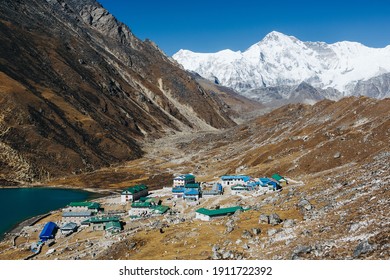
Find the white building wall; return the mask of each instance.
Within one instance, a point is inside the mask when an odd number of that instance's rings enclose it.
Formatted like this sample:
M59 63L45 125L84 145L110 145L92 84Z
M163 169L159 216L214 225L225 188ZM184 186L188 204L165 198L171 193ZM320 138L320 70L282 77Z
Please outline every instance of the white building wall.
M186 201L187 199L190 200L199 200L199 195L186 195L185 197Z
M196 219L198 219L204 221L210 221L211 219L211 217L207 215L206 215L196 212L195 220Z
M185 184L184 180L174 179L173 182L173 187L185 186L183 185Z
M242 179L232 179L230 180L222 180L222 183L221 183L223 187L233 186L239 184L245 184Z
M147 189L133 194L121 194L121 203L133 202L133 201L137 200L141 197L147 196L148 195L148 191Z
M129 201L133 201L133 196L130 194L122 194L121 197L121 203L125 203Z
M183 197L183 193L173 193L172 197L173 195L173 198L182 198Z

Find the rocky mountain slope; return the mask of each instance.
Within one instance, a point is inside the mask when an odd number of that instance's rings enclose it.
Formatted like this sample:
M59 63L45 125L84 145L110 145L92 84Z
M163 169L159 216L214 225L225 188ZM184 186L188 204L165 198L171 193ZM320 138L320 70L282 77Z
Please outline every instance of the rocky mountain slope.
M162 185L169 185L173 174L192 172L197 174L200 180L213 180L224 174L244 173L256 176L271 175L276 172L301 180L310 175L333 171L340 168L353 169L371 162L374 157L389 150L390 138L390 120L389 115L390 99L377 100L365 97L349 97L336 102L327 100L320 101L314 105L290 104L235 127L221 131L181 134L159 139L143 146L146 152L143 158L115 168L115 173L108 169L64 180L55 181L56 184L74 185L88 187L98 184L99 180L105 180L102 185L114 188L140 181L147 183L152 187L158 188Z
M153 42L139 40L128 27L119 22L98 3L93 0L45 0L19 1L1 0L0 5L0 109L0 160L1 180L3 184L39 180L68 174L94 170L104 166L137 158L143 154L139 144L146 139L160 137L165 134L180 131L226 128L235 124L225 111L223 102L208 93L187 73L163 54Z
M282 99L287 103L291 101L298 102L308 97L306 96L295 99L294 89L303 82L321 90L328 90L320 95L321 99L328 98L336 100L346 96L359 94L379 98L389 97L385 89L373 90L368 86L363 87L357 84L362 82L372 85L370 79L381 75L390 72L390 46L382 49L369 48L359 43L351 42L340 42L332 44L327 44L323 42L303 42L293 36L289 36L274 31L265 36L263 40L253 45L244 52L238 51L225 50L215 53L197 53L187 50L181 50L172 56L186 69L197 72L204 77L236 90L246 96L264 102ZM317 101L317 97L308 100ZM382 86L378 82L375 87ZM304 94L310 95L310 91Z
M389 97L390 93L390 73L386 73L376 77L369 79L365 81L358 81L353 91L354 96L359 96L363 95L370 96L370 97L382 99L382 98Z
M263 104L252 99L247 98L241 95L232 89L228 87L222 86L206 79L202 77L198 74L194 72L189 72L194 78L202 87L204 89L212 95L217 97L223 101L225 105L225 108L231 117L237 122L241 122L256 115L260 115L269 110L270 109L263 105Z

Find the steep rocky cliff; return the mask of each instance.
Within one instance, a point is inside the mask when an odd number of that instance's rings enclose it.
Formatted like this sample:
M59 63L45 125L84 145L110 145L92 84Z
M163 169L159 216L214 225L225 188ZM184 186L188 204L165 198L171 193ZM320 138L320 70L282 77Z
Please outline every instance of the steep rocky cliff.
M92 0L75 1L71 0L22 0L16 1L0 0L0 11L0 179L5 184L20 181L31 181L86 171L140 157L143 153L139 144L146 139L159 137L165 134L186 130L198 130L231 127L234 123L225 112L222 103L202 89L198 83L160 51L153 42L136 38L128 27L119 22L98 3Z

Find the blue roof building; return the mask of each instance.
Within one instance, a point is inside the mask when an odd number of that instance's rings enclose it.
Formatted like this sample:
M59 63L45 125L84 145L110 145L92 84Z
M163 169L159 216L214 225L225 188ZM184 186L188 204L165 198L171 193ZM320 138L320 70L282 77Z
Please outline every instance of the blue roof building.
M225 176L221 176L221 180L223 181L232 180L240 180L244 182L248 182L250 180L250 176L244 175L223 175Z
M250 181L251 177L246 175L223 175L225 176L221 176L222 184L224 187L229 186L233 186L239 184L246 184Z
M197 189L187 189L184 193L185 197L187 195L199 195L199 190Z
M218 183L217 182L215 186L214 186L217 190L218 192L223 193L223 188L222 184Z
M185 190L187 190L183 187L175 187L177 188L172 188L172 193L184 193Z
M173 188L172 189L172 194L173 198L179 198L183 197L184 193L186 189L183 187L175 187Z
M185 190L183 198L187 200L199 200L200 193L199 189L195 188L190 188Z
M263 177L265 178L259 178L259 182L260 181L262 186L266 186L271 180L269 178Z
M269 180L271 181L266 184L275 191L276 190L282 189L281 185L277 182L272 180Z
M54 239L55 235L56 232L58 228L56 224L53 222L47 222L42 231L39 236L39 237L41 240L42 241L46 241L49 239Z
M247 187L251 187L249 188L254 189L261 184L260 183L259 181L252 181L248 183L247 182Z

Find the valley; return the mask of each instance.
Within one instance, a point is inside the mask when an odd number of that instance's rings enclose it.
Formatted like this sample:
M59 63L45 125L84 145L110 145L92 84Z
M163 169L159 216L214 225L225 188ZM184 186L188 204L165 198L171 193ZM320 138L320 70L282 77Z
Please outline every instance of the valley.
M123 232L111 237L85 230L71 237L87 249L80 251L67 251L55 246L57 252L49 255L42 254L35 258L52 259L56 258L107 259L356 259L388 259L388 232L390 225L388 214L390 168L389 137L390 129L387 99L380 101L368 98L351 97L337 102L323 101L313 105L288 105L244 124L226 130L200 131L196 133L181 133L144 144L145 157L127 163L83 174L45 182L45 184L95 189L105 189L117 194L98 200L108 209L118 209L128 211L130 205L114 206L109 199L115 199L125 187L143 183L149 186L153 197L157 197L177 214L132 221L125 216L126 223ZM255 195L251 193L232 195L229 189L220 198L202 198L196 205L189 205L181 199L171 199L172 178L176 174L195 173L199 182L215 181L224 174L249 174L255 177L269 176L276 172L283 174L292 181L281 191ZM251 210L228 217L207 222L195 220L194 211L199 208L230 207L236 205L250 207ZM262 215L278 214L282 222L273 226L260 221ZM7 259L20 255L25 245L20 244L6 254ZM59 219L58 212L51 219Z

